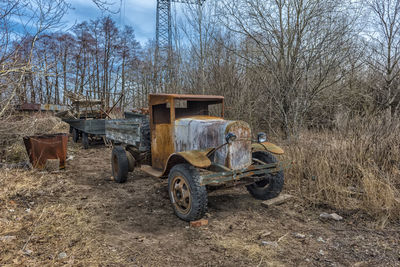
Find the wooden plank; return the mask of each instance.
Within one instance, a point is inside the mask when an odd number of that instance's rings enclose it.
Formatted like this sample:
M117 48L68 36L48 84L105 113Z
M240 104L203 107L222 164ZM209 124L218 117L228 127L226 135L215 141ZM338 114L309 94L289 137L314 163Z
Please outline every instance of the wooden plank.
M293 196L288 194L282 194L278 196L278 197L261 202L261 205L268 208L274 205L278 205L282 204L288 200L292 198L293 198Z

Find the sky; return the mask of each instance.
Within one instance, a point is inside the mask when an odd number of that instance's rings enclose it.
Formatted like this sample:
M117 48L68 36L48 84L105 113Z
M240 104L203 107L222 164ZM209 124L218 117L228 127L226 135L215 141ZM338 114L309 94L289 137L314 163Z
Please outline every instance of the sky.
M135 32L136 39L143 45L145 45L149 39L155 39L156 11L156 0L112 0L108 1L116 3L109 9L116 11L121 7L121 12L116 14L104 13L90 0L68 0L72 9L65 15L64 20L67 24L72 26L75 23L79 23L85 21L93 20L102 16L103 15L110 15L117 24L122 25L127 25L132 26Z

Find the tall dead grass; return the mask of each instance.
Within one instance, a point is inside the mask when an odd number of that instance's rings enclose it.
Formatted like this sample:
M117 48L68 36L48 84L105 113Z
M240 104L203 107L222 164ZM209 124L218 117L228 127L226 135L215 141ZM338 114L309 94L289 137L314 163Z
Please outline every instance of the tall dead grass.
M295 163L287 172L287 187L303 198L315 204L327 204L335 209L348 210L361 210L374 217L383 225L390 219L400 219L400 196L399 192L400 186L400 120L396 118L376 117L370 118L342 119L334 130L304 131L299 138L288 145L286 156Z

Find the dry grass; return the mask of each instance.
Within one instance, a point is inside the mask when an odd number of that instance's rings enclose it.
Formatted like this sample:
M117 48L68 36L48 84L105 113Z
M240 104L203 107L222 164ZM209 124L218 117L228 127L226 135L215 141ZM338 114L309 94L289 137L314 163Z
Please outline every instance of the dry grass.
M280 263L272 260L277 257L277 252L278 248L265 246L260 246L259 242L251 241L233 237L224 237L216 240L216 244L222 247L227 250L239 252L255 260L259 261L259 264L256 266L268 266L272 267L277 266L285 266Z
M309 131L303 132L299 139L287 146L286 156L295 163L288 171L287 187L295 191L301 197L315 204L326 204L336 209L347 210L360 210L372 216L383 226L388 220L400 218L400 205L399 201L400 175L399 167L400 161L400 123L399 119L371 118L343 120L335 130Z
M74 203L69 203L61 199L56 201L71 185L56 173L51 174L28 171L0 171L0 237L11 236L14 240L6 241L0 241L0 264L8 264L22 266L51 266L63 264L86 266L98 266L108 262L118 262L119 258L117 252L113 252L103 245L104 241L98 236L96 227L97 223L92 220L94 216ZM68 255L65 259L58 257L63 251Z

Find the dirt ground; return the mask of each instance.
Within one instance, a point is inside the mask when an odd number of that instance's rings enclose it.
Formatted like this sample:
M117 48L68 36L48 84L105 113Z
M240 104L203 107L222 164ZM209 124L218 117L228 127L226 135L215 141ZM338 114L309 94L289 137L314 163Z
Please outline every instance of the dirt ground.
M400 266L399 224L392 223L379 230L370 218L357 212L345 213L325 207L309 207L300 199L294 198L281 205L268 208L261 206L261 202L252 198L243 187L213 191L209 193L208 227L191 228L188 223L180 220L174 215L168 197L166 181L151 177L139 171L131 173L126 184L118 184L111 180L110 149L99 145L85 150L69 141L67 170L53 173L8 170L0 172L0 266L56 266L60 265L81 266ZM323 212L336 212L345 218L341 221L321 221L319 215Z

